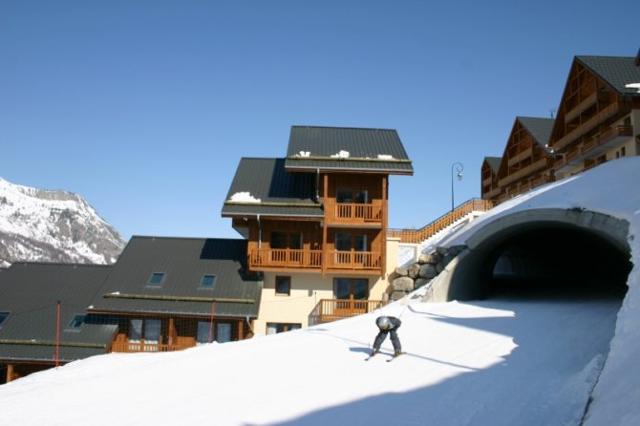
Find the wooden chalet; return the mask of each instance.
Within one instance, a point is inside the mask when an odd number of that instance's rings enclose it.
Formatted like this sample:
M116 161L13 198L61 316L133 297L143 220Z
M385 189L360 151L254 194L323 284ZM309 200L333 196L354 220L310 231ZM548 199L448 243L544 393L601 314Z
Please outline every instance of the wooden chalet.
M531 117L516 117L496 173L492 175L490 174L491 168L486 159L482 167L482 198L495 202L500 202L548 182L553 181L553 174L551 173L552 157L546 146L554 123L554 119Z
M43 263L15 263L10 268L0 271L0 383L8 382L28 374L89 356L107 353L117 330L117 326L106 324L87 324L85 311L108 274L110 266Z
M267 331L307 325L309 316L321 317L323 312L339 310L344 306L343 312L369 310L370 290L380 278L385 276L387 259L386 236L388 224L389 175L412 175L412 165L395 130L304 126L292 126L286 158L245 158L241 159L222 210L222 216L232 218L232 226L248 240L247 264L250 270L265 273L265 286L260 312L261 317L269 317L268 297L278 291L277 285L287 289L287 296L292 290L303 290L314 303L303 308L290 307L292 322L283 322L275 313L265 326ZM321 293L331 302L318 300L312 296ZM343 300L352 300L351 305L345 305ZM280 306L284 306L284 299L279 299ZM320 313L312 315L311 308ZM324 311L323 305L331 305Z
M640 142L640 90L636 87L640 82L640 59L631 57L577 56L573 61L561 100L549 144L554 156L553 170L558 177L568 176L620 157L638 155Z
M498 177L498 173L501 161L501 157L485 157L482 163L481 170L481 198L486 200L495 199L500 194L500 190Z
M246 267L246 240L232 239L179 238L133 236L127 245L88 308L87 322L98 324L116 324L118 330L111 345L111 352L150 352L178 350L213 341L224 342L243 339L252 336L251 322L257 317L262 283L259 275L250 273Z

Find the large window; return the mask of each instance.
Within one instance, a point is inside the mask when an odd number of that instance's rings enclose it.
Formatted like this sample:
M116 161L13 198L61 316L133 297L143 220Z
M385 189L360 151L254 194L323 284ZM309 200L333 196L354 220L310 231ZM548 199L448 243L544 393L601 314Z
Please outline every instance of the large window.
M209 343L210 329L210 322L208 321L198 321L197 326L197 342L201 344L205 343Z
M267 323L267 334L269 335L289 331L301 328L301 324L295 323Z
M225 322L215 322L213 330L209 321L199 321L197 325L197 337L196 339L199 344L208 343L210 342L210 334L212 331L214 334L211 338L219 343L224 343L232 340L232 324Z
M336 250L341 251L349 251L352 249L356 251L369 251L369 242L366 234L354 234L347 232L336 232L335 237L335 246Z
M144 340L151 343L160 341L161 333L161 320L157 319L130 319L129 324L129 340L134 341Z
M368 279L364 278L334 278L334 294L336 299L349 299L352 297L357 300L364 300L368 299L369 287Z
M68 325L69 330L70 329L79 329L82 325L83 324L86 317L86 315L84 314L75 314L74 316Z
M279 232L275 231L271 233L270 246L274 249L302 249L302 234L298 232Z
M4 321L8 318L9 314L9 312L5 312L7 311L3 312L0 312L0 327L1 327Z
M229 323L216 323L216 336L215 340L219 343L223 343L228 342L232 340L232 325Z
M336 192L336 202L341 203L351 203L366 204L371 202L369 197L368 190L358 190L347 188L338 188Z
M291 276L276 276L275 281L275 293L279 295L290 295L291 287Z

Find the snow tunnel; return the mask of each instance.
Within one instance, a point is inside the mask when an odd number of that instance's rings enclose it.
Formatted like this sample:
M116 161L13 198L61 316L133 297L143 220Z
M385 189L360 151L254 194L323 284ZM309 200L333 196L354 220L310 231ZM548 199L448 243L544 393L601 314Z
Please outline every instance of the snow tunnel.
M626 290L626 281L632 266L630 260L630 249L627 239L629 222L604 214L581 209L560 209L546 208L521 211L497 218L480 227L466 242L467 249L463 251L447 267L433 290L431 301L483 299L499 293L545 293L595 291L604 292L622 297Z

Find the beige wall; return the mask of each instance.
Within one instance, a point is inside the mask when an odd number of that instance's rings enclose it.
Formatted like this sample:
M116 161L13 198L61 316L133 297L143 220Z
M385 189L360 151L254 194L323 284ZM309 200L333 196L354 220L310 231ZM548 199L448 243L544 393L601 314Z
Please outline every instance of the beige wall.
M267 323L284 323L301 324L303 328L308 326L308 316L321 299L334 299L333 278L343 276L339 274L328 274L324 277L319 273L287 273L265 272L259 315L253 324L254 334L259 335L265 335ZM366 276L369 280L369 299L374 300L385 300L385 293L388 287L387 277L395 269L397 260L398 239L388 239L387 243L387 276L379 278ZM275 277L279 275L291 276L291 290L290 295L275 294Z

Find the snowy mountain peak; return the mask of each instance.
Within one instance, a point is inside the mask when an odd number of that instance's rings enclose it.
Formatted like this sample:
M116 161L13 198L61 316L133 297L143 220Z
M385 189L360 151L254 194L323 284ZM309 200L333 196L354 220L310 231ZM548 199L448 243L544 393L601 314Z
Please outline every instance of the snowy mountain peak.
M114 228L97 214L95 209L78 194L59 190L47 190L14 184L0 177L0 267L7 267L11 262L22 261L42 261L92 263L105 264L114 262L126 243Z

